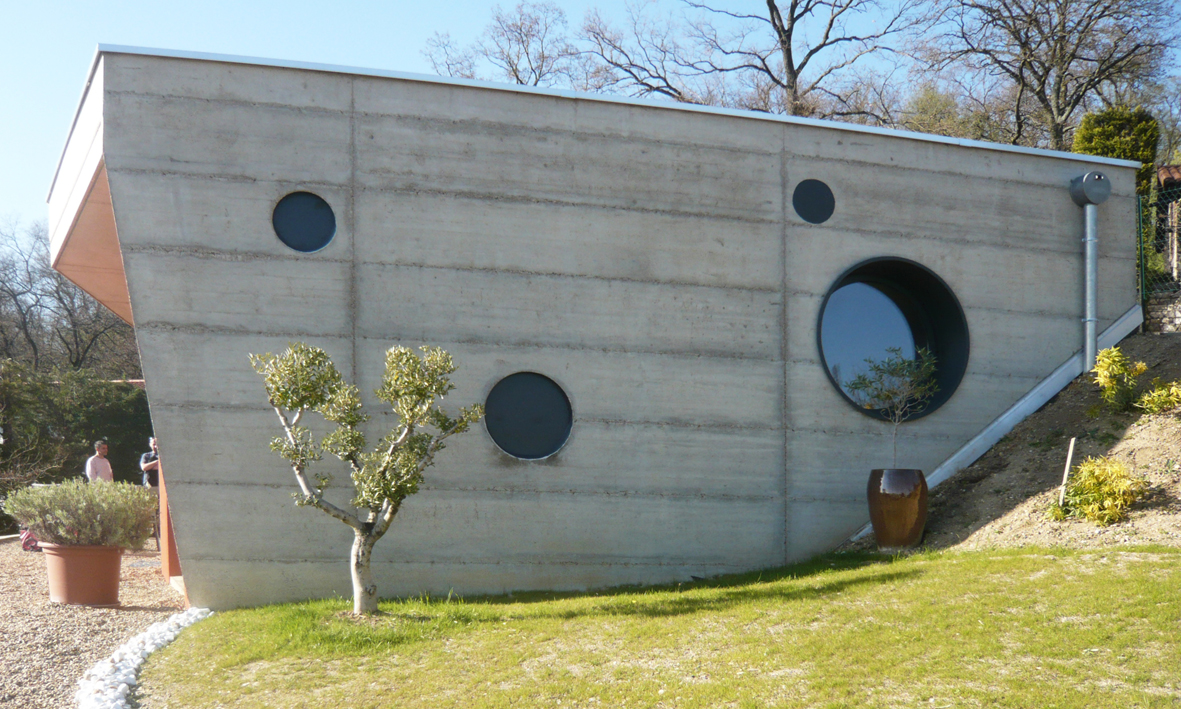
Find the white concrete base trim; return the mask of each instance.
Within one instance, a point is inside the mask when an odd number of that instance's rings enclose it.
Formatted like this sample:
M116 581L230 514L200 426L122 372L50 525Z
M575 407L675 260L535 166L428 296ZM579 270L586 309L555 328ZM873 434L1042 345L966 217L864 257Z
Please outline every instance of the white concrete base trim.
M109 658L98 663L79 680L79 689L75 696L79 709L129 709L130 704L127 698L130 688L136 685L138 672L145 659L153 652L171 643L183 629L213 614L210 610L202 608L192 608L174 615L167 620L153 624L145 631L135 636L116 650Z
M1039 409L1083 372L1083 354L1080 350L1039 383L1011 407L995 419L982 431L927 476L928 487L934 488L977 460L1018 424ZM1098 336L1099 349L1113 347L1134 331L1143 321L1143 311L1139 304L1129 310ZM849 539L857 540L871 533L873 525L867 524Z

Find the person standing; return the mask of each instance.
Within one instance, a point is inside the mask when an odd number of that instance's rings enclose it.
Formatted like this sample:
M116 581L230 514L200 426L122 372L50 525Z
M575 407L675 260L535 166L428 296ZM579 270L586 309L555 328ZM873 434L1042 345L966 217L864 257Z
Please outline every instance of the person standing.
M156 549L160 550L159 477L160 468L158 444L156 437L149 437L149 443L150 451L141 455L140 466L143 476L143 483L156 498L156 513L153 536L156 541Z
M106 441L100 439L94 443L95 455L87 459L85 467L86 478L91 482L103 481L108 482L113 482L113 473L109 462L106 457L108 452L108 445Z
M140 461L140 467L143 472L143 482L144 486L156 489L159 485L159 455L157 439L154 437L149 437L149 443L150 451L142 455Z

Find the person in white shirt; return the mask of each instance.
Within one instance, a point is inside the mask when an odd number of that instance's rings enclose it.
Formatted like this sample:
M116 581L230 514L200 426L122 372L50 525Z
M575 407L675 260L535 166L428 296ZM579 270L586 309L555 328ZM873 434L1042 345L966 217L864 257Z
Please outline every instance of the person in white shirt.
M91 482L101 481L112 482L113 478L112 470L109 462L106 457L108 450L108 446L105 440L99 440L94 443L95 455L86 460L85 471L87 479Z

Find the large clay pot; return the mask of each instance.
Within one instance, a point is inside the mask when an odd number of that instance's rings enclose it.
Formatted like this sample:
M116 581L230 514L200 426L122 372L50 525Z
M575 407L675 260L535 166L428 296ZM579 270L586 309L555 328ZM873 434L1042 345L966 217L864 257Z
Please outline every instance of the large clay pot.
M75 546L50 544L41 542L47 567L50 597L50 602L94 606L119 606L119 587L121 567L122 548L107 546Z
M873 529L879 548L890 549L913 547L921 541L926 521L928 488L922 471L915 469L874 469L871 473L867 489L870 515Z

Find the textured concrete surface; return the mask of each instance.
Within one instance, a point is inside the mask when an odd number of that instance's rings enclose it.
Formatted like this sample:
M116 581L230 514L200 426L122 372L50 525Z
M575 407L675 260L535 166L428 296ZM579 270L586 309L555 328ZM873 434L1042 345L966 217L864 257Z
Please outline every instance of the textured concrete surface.
M519 461L500 452L481 425L448 448L374 553L380 593L480 592L658 582L779 565L829 549L867 522L864 485L870 468L890 465L890 428L857 412L835 392L821 368L815 334L822 298L840 274L866 258L897 255L923 264L945 279L964 307L973 346L965 379L946 406L899 431L899 463L932 470L1081 347L1081 212L1068 198L1069 179L1097 166L1068 157L1015 153L778 121L399 79L108 52L83 105L86 129L71 137L60 185L82 184L96 168L92 136L99 136L155 428L168 464L169 487L186 584L194 604L216 608L349 592L346 558L350 531L334 519L291 505L292 475L266 447L278 428L245 354L278 350L295 338L325 347L366 395L377 384L384 350L394 343L444 345L459 363L452 405L481 401L500 378L517 371L543 372L564 387L575 413L568 445L545 461ZM1100 329L1136 304L1133 169L1109 164L1114 196L1101 208ZM269 220L275 202L296 189L320 194L336 212L337 237L319 253L297 254L276 239ZM834 191L837 211L822 225L805 223L790 205L796 183L823 179ZM53 231L57 251L69 254L69 216L82 202L63 186ZM326 461L337 477L329 496L348 501L347 475Z

